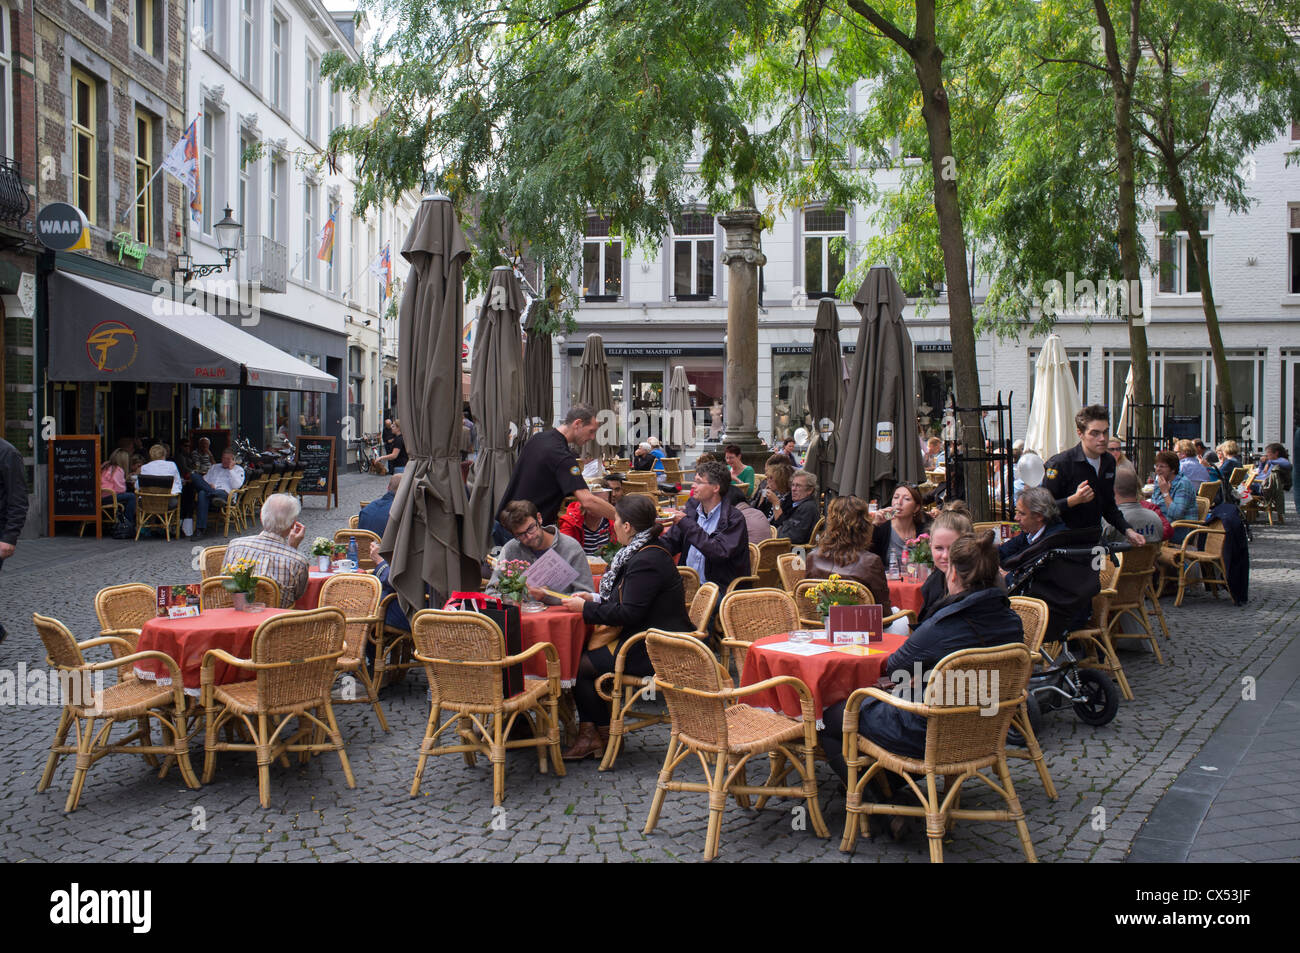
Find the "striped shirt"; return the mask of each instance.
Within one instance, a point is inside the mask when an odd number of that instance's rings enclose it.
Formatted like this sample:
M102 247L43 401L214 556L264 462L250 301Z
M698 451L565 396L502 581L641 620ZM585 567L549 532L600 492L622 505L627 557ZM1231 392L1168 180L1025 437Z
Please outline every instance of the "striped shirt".
M585 554L589 557L597 557L601 555L601 551L609 544L611 536L609 519L601 519L599 525L596 530L592 530L583 525L583 547Z
M264 531L256 536L244 537L233 540L227 549L224 559L226 563L245 557L255 560L256 575L265 576L275 581L281 589L281 608L291 608L296 600L306 591L309 577L309 561L294 548L288 545L283 537Z

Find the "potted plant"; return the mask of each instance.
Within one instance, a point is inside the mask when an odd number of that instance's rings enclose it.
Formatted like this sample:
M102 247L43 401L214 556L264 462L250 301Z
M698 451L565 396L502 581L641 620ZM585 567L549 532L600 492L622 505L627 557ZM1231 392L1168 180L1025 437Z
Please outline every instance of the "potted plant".
M828 579L809 588L805 594L815 602L816 609L825 624L829 625L829 609L835 605L859 605L860 601L858 590L849 581L843 580L839 574L832 573Z
M328 572L330 568L330 562L334 552L334 545L332 540L322 536L317 536L311 546L311 553L317 560L319 572Z
M522 560L509 560L496 563L499 574L496 583L496 589L502 598L512 602L519 603L525 600L527 593L526 573L530 564Z
M919 581L924 581L933 565L933 559L930 544L930 537L927 532L905 542L909 572L914 574Z
M257 581L255 572L256 564L251 557L243 557L222 565L222 574L229 577L223 581L223 586L231 593L235 609L247 612L251 598L256 591Z

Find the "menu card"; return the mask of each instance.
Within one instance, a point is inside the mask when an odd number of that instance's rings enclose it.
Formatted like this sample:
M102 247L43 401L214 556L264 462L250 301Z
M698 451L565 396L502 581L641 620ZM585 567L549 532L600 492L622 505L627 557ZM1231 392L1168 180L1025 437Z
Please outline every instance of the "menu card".
M780 642L763 644L762 648L767 651L773 651L802 656L813 656L823 654L832 651L831 647L813 643Z
M200 615L200 584L191 584L156 586L158 615L173 618L194 617Z
M866 605L831 606L829 612L829 629L834 643L838 645L849 644L862 644L883 641L883 608L879 604Z
M577 570L565 560L553 548L548 550L538 559L531 564L526 572L525 576L528 586L564 591L578 579Z

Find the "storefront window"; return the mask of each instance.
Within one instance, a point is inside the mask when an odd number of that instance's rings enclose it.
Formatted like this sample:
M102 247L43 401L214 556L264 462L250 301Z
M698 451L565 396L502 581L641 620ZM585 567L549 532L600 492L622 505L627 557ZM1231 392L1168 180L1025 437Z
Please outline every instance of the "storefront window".
M772 440L783 440L792 436L798 428L812 429L808 403L808 379L811 358L809 353L795 354L774 354L772 358Z
M285 433L289 434L289 391L266 391L263 395L263 409L262 432L263 447L271 447L276 445L276 437L281 427L285 428Z
M321 432L321 422L323 410L323 399L321 394L315 393L303 392L300 397L299 431L300 435L320 436Z
M696 443L717 438L710 435L716 411L719 435L721 431L722 408L724 401L722 357L712 359L686 360L680 362L685 369L690 393Z
M944 409L952 404L955 391L955 380L950 351L917 352L915 356L916 367L917 415L922 418L930 418L926 428L931 434L942 435L942 426L945 415Z
M198 420L197 429L224 429L235 430L237 419L237 391L229 388L198 388L193 390L195 406L198 410Z

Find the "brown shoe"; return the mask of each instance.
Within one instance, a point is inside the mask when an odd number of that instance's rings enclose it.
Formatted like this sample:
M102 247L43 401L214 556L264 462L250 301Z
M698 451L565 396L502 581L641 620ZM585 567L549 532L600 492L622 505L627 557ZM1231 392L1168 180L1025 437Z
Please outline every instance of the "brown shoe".
M605 746L602 742L593 723L581 723L579 727L579 733L573 744L562 752L562 760L579 760L598 755L602 753ZM608 730L604 732L607 738Z

